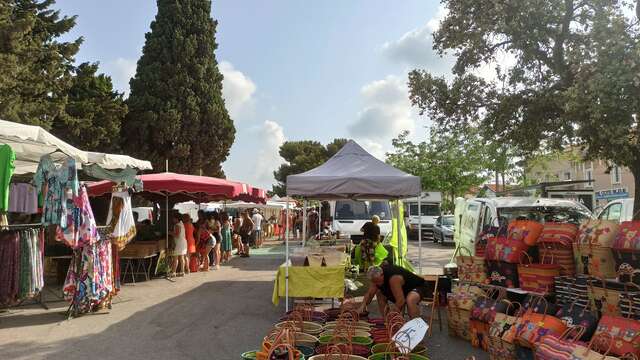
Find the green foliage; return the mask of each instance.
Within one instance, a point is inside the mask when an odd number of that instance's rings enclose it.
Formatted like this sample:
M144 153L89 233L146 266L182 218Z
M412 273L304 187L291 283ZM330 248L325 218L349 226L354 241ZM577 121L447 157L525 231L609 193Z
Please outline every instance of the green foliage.
M411 71L409 84L412 103L442 127L455 128L478 127L487 141L499 141L517 150L521 156L535 155L541 151L558 150L577 145L582 148L587 158L598 158L630 167L640 185L640 154L638 114L640 103L640 22L629 13L636 1L576 0L538 0L504 1L444 0L449 12L434 36L434 47L441 52L452 52L459 57L453 69L455 77L451 82L422 70ZM489 82L469 73L482 66L496 69L497 80ZM640 192L636 193L636 207L640 209ZM513 65L505 66L503 58L510 58Z
M224 176L220 165L227 157L235 136L235 127L227 112L222 95L222 75L219 71L214 53L216 49L215 34L217 23L210 18L211 0L157 0L158 12L155 19L151 24L151 31L147 33L142 55L138 62L136 76L130 81L131 93L127 101L129 112L122 127L123 148L129 153L150 160L158 171L164 168L165 159L169 160L170 171L197 174L201 171L208 176Z
M422 182L422 188L426 190L437 190L442 191L448 203L453 204L455 197L464 195L470 188L481 185L487 178L486 173L487 164L486 155L487 150L479 137L469 129L465 136L455 136L447 135L442 131L432 131L427 142L414 143L407 139L409 134L406 130L392 141L394 152L387 154L387 162L392 165L406 172L420 177Z
M286 195L286 176L302 173L321 165L338 152L348 141L348 139L335 139L324 147L320 142L307 140L301 141L288 141L282 144L279 151L280 155L286 162L279 167L274 173L274 178L279 182L273 185L272 194L276 194L281 197Z
M119 148L119 138L121 123L127 112L127 108L124 102L122 94L114 91L111 78L103 74L96 75L98 68L98 64L83 63L77 67L68 94L68 100L64 112L55 119L52 130L54 134L64 139L74 145L84 150L104 152L117 152Z
M66 102L67 92L72 82L73 61L81 43L81 38L71 42L58 41L59 37L68 33L75 24L75 17L61 17L59 12L51 9L56 1L50 0L39 1L33 0L11 0L0 3L0 119L42 126L49 129L54 119L63 112Z

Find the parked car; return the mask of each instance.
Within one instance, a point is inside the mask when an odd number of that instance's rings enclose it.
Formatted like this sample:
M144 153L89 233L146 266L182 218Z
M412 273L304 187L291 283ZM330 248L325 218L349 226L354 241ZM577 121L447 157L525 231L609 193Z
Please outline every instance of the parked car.
M626 198L622 199L614 200L608 203L597 216L598 219L606 220L610 220L619 222L628 221L632 220L634 212L634 198Z
M436 222L433 228L434 242L439 242L444 245L446 243L453 243L454 241L453 237L454 231L454 222L455 220L454 215L444 215L437 218Z

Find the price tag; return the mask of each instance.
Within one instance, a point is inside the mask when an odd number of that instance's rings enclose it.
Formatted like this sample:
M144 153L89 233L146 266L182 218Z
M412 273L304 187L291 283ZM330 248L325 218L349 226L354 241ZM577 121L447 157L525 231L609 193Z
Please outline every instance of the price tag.
M404 353L414 349L422 340L427 332L429 326L424 320L420 318L416 318L408 322L393 336L392 340L399 344L400 351Z

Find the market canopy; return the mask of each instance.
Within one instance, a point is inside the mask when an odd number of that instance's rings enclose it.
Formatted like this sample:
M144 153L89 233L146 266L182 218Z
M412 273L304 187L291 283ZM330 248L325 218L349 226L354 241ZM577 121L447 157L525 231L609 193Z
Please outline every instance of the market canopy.
M143 181L144 190L143 195L150 197L154 195L166 196L168 195L173 197L178 201L185 201L192 200L201 202L205 202L223 200L246 200L254 202L265 202L266 198L253 197L253 188L246 184L217 178L202 176L179 174L168 172L167 173L145 174L137 176ZM91 183L86 187L90 196L100 196L112 192L114 183L108 180ZM264 190L260 193L264 194Z
M0 144L8 144L16 154L15 169L15 174L22 174L35 173L41 156L49 154L55 163L70 157L74 158L80 168L84 165L95 164L107 169L121 169L129 167L141 170L152 170L151 162L136 159L125 155L108 154L96 152L86 152L71 145L53 135L41 127L0 120Z
M301 174L287 176L286 189L289 196L301 196L316 199L333 199L342 198L365 199L394 199L414 196L421 193L421 186L419 177L411 175L381 161L370 154L354 141L351 140L344 145L342 149L326 162L320 166Z

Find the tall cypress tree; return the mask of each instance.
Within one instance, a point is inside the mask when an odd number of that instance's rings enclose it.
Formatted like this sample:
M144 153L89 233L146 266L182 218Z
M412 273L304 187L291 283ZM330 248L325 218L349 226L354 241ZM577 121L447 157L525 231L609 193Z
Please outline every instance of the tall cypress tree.
M127 152L151 161L157 170L163 170L165 159L169 160L170 171L197 174L201 171L206 175L222 176L221 164L227 157L235 136L235 127L227 112L222 95L222 75L219 71L214 53L216 49L215 34L217 23L210 16L211 0L157 0L158 12L147 35L141 58L138 60L136 75L130 82L131 92L127 102L129 110L122 128L123 147Z
M55 117L63 112L66 101L67 92L71 85L74 58L82 41L81 37L71 42L59 41L59 37L71 30L75 24L75 17L61 17L59 12L51 9L54 0L10 0L0 2L0 118L7 120L50 127Z

